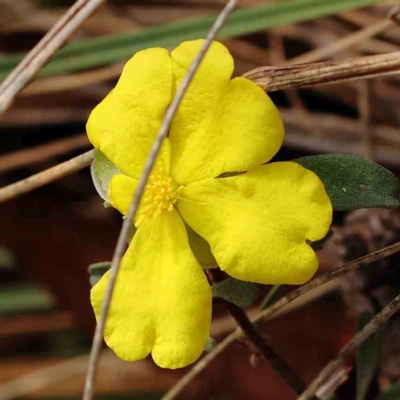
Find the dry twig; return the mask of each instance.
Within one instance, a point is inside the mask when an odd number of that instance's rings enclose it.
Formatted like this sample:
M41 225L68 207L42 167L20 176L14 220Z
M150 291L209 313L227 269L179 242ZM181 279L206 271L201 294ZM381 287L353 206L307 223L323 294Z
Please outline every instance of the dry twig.
M390 73L397 73L400 66L400 52L396 52L382 55L362 57L336 62L328 62L281 67L263 67L247 72L244 76L252 80L268 92L295 87L303 87L321 84L337 83L349 80L368 78L383 75ZM13 198L43 185L58 178L55 177L48 180L43 178L49 170L41 173L40 178L41 180L34 185L30 185L32 180L39 176L38 174L29 178L30 184L25 184L26 179L0 189L0 202ZM77 170L71 163L72 169L68 171L66 166L62 177ZM18 193L18 189L25 188ZM11 189L13 195L9 197Z
M296 393L301 394L306 389L305 385L297 374L292 369L283 357L273 348L271 339L266 335L261 333L256 326L252 324L245 311L236 305L229 302L225 301L225 306L249 340L257 350L271 366ZM213 269L208 271L208 275L212 282L220 282L224 280L223 275L219 269Z
M323 386L325 382L329 380L334 373L341 367L343 363L351 354L357 348L371 335L385 324L390 317L400 309L400 295L399 295L379 313L359 332L348 342L335 359L328 363L318 376L309 386L306 390L297 400L311 400L319 388Z
M0 400L9 400L25 396L48 385L63 381L74 376L82 374L85 367L83 362L87 360L88 356L84 355L69 359L59 363L32 372L21 377L0 385Z
M24 193L28 192L73 173L78 171L90 165L94 158L94 151L91 150L70 160L52 167L37 174L33 175L28 178L7 186L0 189L0 203L14 198Z
M102 4L104 0L78 0L63 16L54 26L10 74L0 86L0 114L7 110L16 96L39 71L45 64L64 43L73 32Z
M274 91L296 87L306 87L314 85L338 83L387 75L399 73L400 65L400 52L394 52L392 53L361 57L345 60L333 62L324 62L278 67L263 67L257 68L246 73L243 76L253 81L267 91Z
M254 323L261 322L267 319L273 314L295 300L299 297L320 286L344 274L354 271L363 266L389 256L400 251L400 242L399 242L357 259L338 268L327 272L321 276L294 290L260 313L256 318L251 321ZM190 382L201 372L220 354L231 344L236 340L243 337L243 332L240 327L228 336L211 352L206 355L185 375L163 396L161 400L174 400Z
M231 303L226 302L226 307L246 336L255 347L271 366L296 393L301 394L305 389L305 385L301 379L292 369L283 357L275 351L269 338L258 331L258 329L249 319L244 311L239 307Z
M72 137L58 140L31 148L20 150L0 157L0 174L14 169L26 166L30 166L56 156L61 155L70 151L90 146L89 142L86 134L81 134Z
M372 152L372 131L370 111L371 108L372 82L367 80L358 82L359 83L358 92L358 103L359 115L361 130L361 135L362 155L364 158L372 160L373 155Z
M336 53L357 45L367 39L377 35L393 26L393 20L389 19L384 19L344 37L333 42L329 46L319 47L314 50L301 55L290 60L288 64L290 65L315 62L320 61Z

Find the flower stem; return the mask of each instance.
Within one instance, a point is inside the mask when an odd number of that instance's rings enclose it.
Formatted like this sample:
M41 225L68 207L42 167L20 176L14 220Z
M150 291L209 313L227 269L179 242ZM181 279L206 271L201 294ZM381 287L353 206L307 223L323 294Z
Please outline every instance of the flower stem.
M283 357L275 351L271 345L271 339L260 331L248 318L244 310L234 304L224 301L225 306L250 341L271 366L286 382L297 394L303 393L306 387L300 378L291 368ZM208 270L208 273L213 282L221 282L224 278L222 272L218 269Z

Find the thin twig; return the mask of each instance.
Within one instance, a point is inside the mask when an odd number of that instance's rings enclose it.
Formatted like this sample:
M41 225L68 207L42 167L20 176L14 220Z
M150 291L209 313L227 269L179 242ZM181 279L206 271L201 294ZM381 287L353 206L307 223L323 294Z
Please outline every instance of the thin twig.
M279 292L283 287L283 285L274 285L276 286L272 286L261 304L260 309L263 310L269 307L276 299L279 294Z
M68 38L105 0L78 0L63 16L53 27L10 74L0 86L0 114L7 110L17 95L40 70L45 64L64 43Z
M78 171L90 165L94 158L94 151L91 150L81 155L43 171L28 178L7 186L0 188L0 203L14 198L24 193L28 192L64 177L70 174Z
M255 348L278 374L297 394L301 394L306 389L305 385L297 374L292 369L286 361L273 347L271 339L266 335L259 331L257 327L253 325L243 309L225 300L224 304L228 311L235 320L244 333ZM222 273L219 269L212 269L208 271L208 275L213 283L224 281L224 277Z
M339 387L349 379L349 375L352 369L353 368L347 367L342 367L337 370L330 378L325 384L320 387L316 394L319 399L324 400L329 400Z
M240 327L238 329L228 336L221 342L215 347L215 349L208 353L201 359L191 368L187 374L186 374L165 393L161 399L162 400L171 400L175 399L192 380L197 376L219 355L223 352L236 340L241 337L243 333ZM241 332L237 336L236 332Z
M124 64L119 63L94 70L93 69L88 71L56 77L52 77L39 79L33 82L21 92L20 96L27 96L47 94L80 88L84 86L96 84L114 79L116 79L121 73Z
M266 91L273 91L295 87L310 86L325 83L338 83L346 80L367 78L389 74L398 73L397 69L400 68L400 52L397 52L375 56L363 57L331 63L323 63L307 64L288 67L263 67L247 72L244 76L252 80L259 85ZM25 186L25 179L12 185L0 189L0 202L10 198L4 196L3 191L9 192L9 188L17 185L21 188L26 188L19 193L17 191L13 192L12 198L41 186L56 179L41 179L42 184L29 186ZM77 170L72 169L68 172L66 169L64 176ZM43 170L43 174L48 173ZM29 177L28 180L35 177Z
M376 77L399 73L400 65L400 52L394 52L392 53L359 57L346 60L305 64L300 64L291 66L275 67L259 67L244 74L243 76L255 82L266 91L274 91L296 87L305 87L324 84L340 83L349 81Z
M54 157L58 156L79 148L89 147L90 145L86 134L81 134L72 137L61 139L48 143L33 147L33 148L24 149L1 156L0 157L0 174L17 168L19 168L26 166L30 166L48 159Z
M390 317L400 309L400 295L399 295L391 302L379 313L359 332L352 338L340 352L335 359L328 363L315 380L311 383L307 389L297 400L310 400L318 390L337 370L350 355L356 349L371 335L385 324Z
M251 321L254 323L261 322L267 319L273 314L281 309L301 296L318 287L342 275L356 270L363 266L389 256L400 251L400 241L394 244L362 257L333 270L327 272L319 277L296 289L291 292L260 313L256 318ZM173 400L180 394L182 390L220 354L232 343L243 336L242 328L238 328L224 339L214 350L206 355L185 375L163 396L161 400Z
M145 165L127 215L120 234L112 260L109 280L104 297L99 318L98 319L90 356L88 372L85 385L83 400L92 400L94 395L94 387L96 374L103 338L103 334L107 315L125 247L130 230L148 179L162 145L185 93L214 39L224 24L227 18L236 5L237 0L230 0L221 12L209 32L205 41L195 59L189 68L170 106L167 110L164 120L156 137Z
M373 155L372 152L372 137L371 114L372 82L367 80L358 82L358 104L359 116L361 135L362 155L364 158L372 160Z
M0 385L0 400L9 400L24 397L35 391L39 390L46 386L56 384L72 377L83 374L86 364L84 363L89 357L86 355L76 357L42 368Z
M286 127L285 143L289 146L315 153L326 152L328 153L343 152L343 143L346 142L346 153L354 155L362 155L362 143L360 143L360 122L358 121L336 115L319 113L312 113L299 119L297 115L290 110L280 110L280 112ZM398 156L398 146L400 146L400 139L397 128L386 125L374 123L371 127L371 135L373 138L373 157L375 162L386 164L396 167L400 166L400 159ZM318 128L311 137L308 134L308 126L314 126Z
M356 45L367 39L377 35L393 26L393 19L383 19L371 25L350 34L331 43L330 45L316 48L316 49L291 59L288 63L288 65L316 62L328 57L340 51L347 49Z
M257 328L249 319L244 311L239 307L231 303L226 302L226 307L246 336L264 358L279 375L297 394L301 394L305 390L306 386L298 375L293 370L283 357L275 351L275 350L272 346L272 342L268 336L259 332Z

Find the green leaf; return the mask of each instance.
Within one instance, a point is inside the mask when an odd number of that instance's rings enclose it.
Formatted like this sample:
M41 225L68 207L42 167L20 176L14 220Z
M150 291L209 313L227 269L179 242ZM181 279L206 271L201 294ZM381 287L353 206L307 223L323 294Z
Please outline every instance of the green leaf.
M228 278L223 281L217 283L212 286L213 297L220 298L230 302L242 308L250 307L257 299L259 290L257 285L253 283L237 280L233 278Z
M100 150L96 150L95 155L95 159L91 167L91 174L94 185L98 193L105 201L105 207L108 207L109 202L108 199L108 190L110 182L114 175L122 173Z
M110 268L111 266L111 262L100 262L92 264L88 267L90 278L89 280L92 288Z
M206 342L204 350L205 352L209 352L213 351L216 346L216 340L211 337L209 337Z
M398 381L387 389L387 390L379 395L378 396L375 400L399 400L400 398L400 380Z
M394 175L389 171L377 164L357 156L328 154L305 157L293 160L308 169L316 173L325 185L328 194L331 200L334 210L341 211L363 208L377 207L382 208L390 208L399 206L399 201L400 195L398 182Z
M365 400L370 386L379 366L380 352L380 333L378 330L366 340L357 350L357 356L356 363L357 367L356 371L357 393L356 400ZM363 329L366 324L374 317L374 313L370 311L364 311L359 314L357 325L357 332Z
M96 67L128 59L137 51L152 47L174 47L183 41L204 38L215 19L215 15L210 15L146 28L126 34L112 35L71 43L57 53L50 63L40 72L39 76L44 77L73 72ZM352 9L382 2L384 0L297 0L295 1L278 1L273 4L262 4L257 6L240 8L231 15L217 38L226 39L243 35L247 35L262 30L330 15ZM11 70L22 59L22 55L12 56L0 58L0 79L4 79Z

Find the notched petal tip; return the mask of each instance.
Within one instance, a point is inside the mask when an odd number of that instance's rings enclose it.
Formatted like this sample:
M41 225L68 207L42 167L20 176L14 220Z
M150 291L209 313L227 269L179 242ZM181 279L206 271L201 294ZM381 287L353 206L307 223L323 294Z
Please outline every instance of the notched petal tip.
M182 196L191 200L179 203L178 208L186 222L191 228L208 241L219 266L230 275L241 280L267 284L301 284L312 278L318 267L318 260L314 251L307 243L307 239L323 237L329 229L332 216L332 210L329 198L322 183L316 175L294 163L284 162L261 166L244 174L226 178L205 180L188 185L182 192Z
M166 49L154 48L138 52L126 63L121 76L116 86L92 111L87 122L87 134L94 147L102 151L110 161L124 173L136 179L139 178L155 137L161 124L170 101L173 84L172 63L170 55Z
M192 254L183 222L176 210L164 213L143 224L137 231L122 261L105 329L104 337L107 344L120 358L129 361L143 359L151 352L156 363L165 368L181 368L194 362L202 353L209 334L211 319L211 290L204 273ZM100 314L101 305L109 278L106 274L92 290L91 299L96 315Z
M181 104L170 131L172 162L171 169L173 178L180 184L187 184L211 177L215 177L227 172L244 171L254 168L270 160L282 145L284 133L284 126L277 109L269 97L259 86L247 79L241 77L231 80L233 68L233 60L227 49L221 43L215 43L201 65ZM175 78L179 84L195 55L193 48L200 48L200 42L180 45L172 54Z

